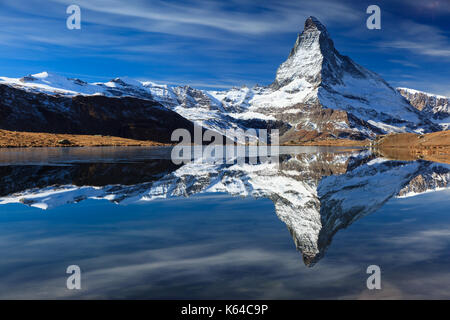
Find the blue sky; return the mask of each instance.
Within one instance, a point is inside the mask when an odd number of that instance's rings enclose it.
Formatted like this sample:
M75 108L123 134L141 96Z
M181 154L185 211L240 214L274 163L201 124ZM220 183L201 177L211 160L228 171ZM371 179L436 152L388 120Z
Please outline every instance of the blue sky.
M339 51L366 67L378 73L394 86L404 86L450 96L450 0L387 0L383 1L313 0L280 1L252 0L229 1L217 0L162 1L158 0L2 0L0 4L0 76L18 77L43 71L48 71L89 81L103 81L120 76L171 84L188 84L200 88L225 88L242 85L267 84L272 82L278 65L286 59L298 33L302 31L305 18L313 14L326 25ZM380 5L382 15L382 30L368 30L366 26L366 8L372 4ZM66 26L66 7L74 3L81 7L82 30L68 30Z

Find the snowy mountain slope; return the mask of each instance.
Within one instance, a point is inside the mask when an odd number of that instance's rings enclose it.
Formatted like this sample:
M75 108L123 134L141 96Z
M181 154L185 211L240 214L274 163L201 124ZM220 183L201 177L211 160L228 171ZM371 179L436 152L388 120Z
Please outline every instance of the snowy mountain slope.
M56 74L44 72L19 78L12 78L0 77L0 84L5 84L31 92L68 96L85 95L104 95L110 97L130 96L140 98L152 98L151 94L140 82L130 79L123 79L117 78L105 83L88 83L79 79L67 78Z
M310 121L308 106L319 105L323 108L346 111L348 118L356 117L364 128L358 127L350 121L340 122L348 132L359 132L364 136L369 137L379 133L415 131L436 131L436 127L420 114L394 89L376 74L362 67L347 57L342 55L336 50L327 30L316 18L311 17L306 20L303 32L298 36L295 44L287 60L281 64L277 71L275 80L271 86L266 88L257 87L252 89L232 89L228 93L216 92L211 93L228 106L261 113L280 118L282 114L288 113L292 115L290 124L298 130L302 129L313 130L324 122L320 120Z
M428 117L441 126L443 130L448 130L450 126L450 98L444 96L436 95L408 88L397 88L398 92L409 101L409 103Z
M26 76L22 78L12 78L0 77L0 85L2 84L31 93L44 93L50 95L71 97L98 95L108 97L131 97L159 102L168 109L176 112L199 126L216 131L225 136L227 130L248 129L241 120L252 119L258 119L269 127L273 127L274 119L261 114L254 113L249 117L234 117L223 108L223 104L207 92L186 86L180 87L174 87L156 84L152 82L141 82L127 78L116 78L104 83L87 83L78 79L71 79L47 72ZM256 140L255 135L247 135L252 142Z

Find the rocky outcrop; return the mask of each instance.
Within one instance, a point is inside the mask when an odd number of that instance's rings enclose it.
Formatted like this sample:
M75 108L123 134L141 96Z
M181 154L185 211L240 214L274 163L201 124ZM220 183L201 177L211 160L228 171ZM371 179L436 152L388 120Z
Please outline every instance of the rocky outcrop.
M428 117L438 123L442 126L444 130L448 129L450 125L450 98L442 96L432 94L416 90L405 88L397 88L398 92L409 101L409 103Z
M331 139L340 139L363 140L369 138L367 134L369 130L374 134L382 134L381 130L367 122L361 120L346 111L323 108L320 104L308 105L298 105L292 106L298 110L298 113L288 112L281 112L276 118L289 123L296 123L295 127L293 127L281 136L280 143L290 143L314 141L316 142Z
M450 165L445 164L433 163L413 178L410 181L407 185L398 192L398 197L406 197L437 190L441 189L450 188Z
M162 176L174 171L180 167L174 164L169 160L154 159L143 162L131 163L89 163L69 164L57 166L45 165L28 165L0 166L0 197L3 197L30 189L34 189L45 188L50 186L67 185L71 185L80 187L85 186L91 186L102 187L114 185L119 185L123 186L147 183L157 180Z

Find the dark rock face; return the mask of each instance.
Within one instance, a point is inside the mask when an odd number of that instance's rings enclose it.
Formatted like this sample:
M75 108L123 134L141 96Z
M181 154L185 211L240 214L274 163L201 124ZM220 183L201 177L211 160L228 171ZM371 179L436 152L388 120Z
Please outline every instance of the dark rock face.
M85 163L55 166L47 165L32 165L0 166L0 197L9 195L29 189L44 188L50 186L66 185L83 186L91 186L102 187L116 185L120 185L125 186L148 183L158 180L162 176L170 173L180 167L169 160L162 160L156 159L137 163Z
M84 96L66 97L27 92L4 85L0 85L0 128L8 130L34 132L81 134L95 134L108 135L143 140L149 140L166 143L170 142L172 132L176 129L183 128L193 133L194 124L178 114L163 107L158 102L129 97L115 98L100 96Z
M367 128L377 134L382 134L381 130L343 110L337 110L324 108L319 104L309 105L303 104L299 104L287 109L295 107L298 111L296 113L288 112L280 112L273 115L278 119L277 122L286 123L296 123L296 126L289 128L289 130L280 131L280 143L316 141L332 138L343 138L355 140L361 140L373 138L358 128Z
M201 90L196 89L189 86L185 86L181 87L173 88L177 96L177 104L185 108L196 108L200 107L206 110L217 110L224 111L222 105L217 101L216 101L209 95L205 92Z
M418 110L427 115L430 119L440 120L445 119L450 117L450 98L428 94L424 92L402 88L397 88L398 92L413 106Z
M448 166L436 164L431 165L411 179L410 182L401 189L398 195L401 197L403 196L407 196L411 194L418 194L426 192L430 190L436 190L442 188L447 188L449 184L450 180L450 170Z
M284 135L291 127L288 123L282 121L276 120L249 119L236 119L235 122L239 125L246 128L257 129L266 129L269 134L275 129L280 131L279 132L280 136Z

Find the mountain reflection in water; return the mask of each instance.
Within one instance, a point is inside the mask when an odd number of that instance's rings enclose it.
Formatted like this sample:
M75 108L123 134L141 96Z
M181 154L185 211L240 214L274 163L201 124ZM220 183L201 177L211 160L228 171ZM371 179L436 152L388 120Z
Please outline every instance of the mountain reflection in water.
M279 163L241 164L212 164L198 160L182 165L175 165L169 158L170 152L164 148L145 152L140 148L123 150L119 148L79 149L70 152L48 149L47 153L31 151L16 151L0 155L0 204L19 203L44 209L48 209L69 203L77 203L86 199L106 199L118 204L126 204L178 197L187 197L201 193L226 193L236 196L260 198L268 198L274 203L275 213L286 225L306 265L311 266L321 259L337 231L346 227L362 217L375 211L391 198L446 188L450 179L450 165L422 161L395 161L377 157L368 150L323 149L325 148L282 148Z

